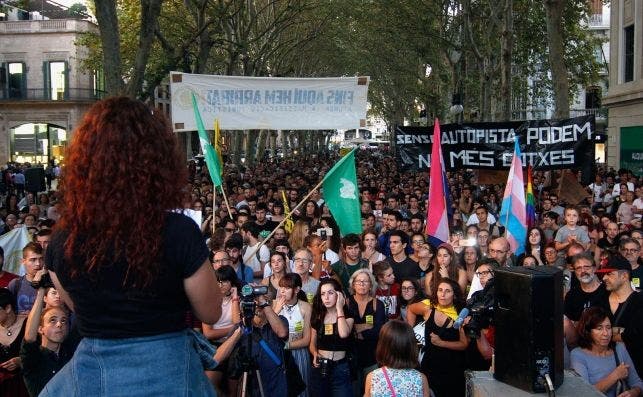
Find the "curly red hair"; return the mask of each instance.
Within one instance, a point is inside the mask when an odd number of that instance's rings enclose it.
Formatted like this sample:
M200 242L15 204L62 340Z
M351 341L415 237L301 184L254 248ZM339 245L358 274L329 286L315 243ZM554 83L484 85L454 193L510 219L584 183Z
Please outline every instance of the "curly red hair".
M180 154L175 136L166 117L156 114L144 103L125 97L114 97L95 103L88 111L75 131L66 153L66 164L62 173L61 190L63 203L60 220L56 226L69 234L65 243L65 256L69 261L72 277L82 273L94 273L100 266L109 264L108 260L125 259L128 265L127 274L123 282L124 286L148 286L158 272L158 256L161 249L162 230L167 211L182 207L187 171ZM78 255L83 260L70 260Z

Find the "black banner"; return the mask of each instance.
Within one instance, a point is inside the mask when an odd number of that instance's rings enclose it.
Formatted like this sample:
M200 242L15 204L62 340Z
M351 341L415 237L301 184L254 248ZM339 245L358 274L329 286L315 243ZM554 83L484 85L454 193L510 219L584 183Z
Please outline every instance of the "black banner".
M567 169L581 168L584 178L591 176L594 156L595 120L594 114L570 119L558 120L542 120L490 123L449 124L441 125L442 148L446 170L467 169L482 169L497 170L510 168L514 149L514 137L518 136L524 166L531 164L534 170ZM424 170L430 168L430 157L433 138L433 127L417 127L397 126L395 133L395 140L397 148L397 160L401 170Z

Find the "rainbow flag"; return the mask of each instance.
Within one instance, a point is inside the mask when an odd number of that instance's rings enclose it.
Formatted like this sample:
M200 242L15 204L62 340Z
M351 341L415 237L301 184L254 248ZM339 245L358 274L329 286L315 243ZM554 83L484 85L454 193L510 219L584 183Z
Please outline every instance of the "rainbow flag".
M440 131L439 120L435 118L431 160L429 196L429 201L427 213L426 233L431 243L435 246L449 241L449 231L447 205L447 201L446 197L449 193L447 186L447 180L441 146L441 135Z
M515 137L514 153L502 202L501 210L499 216L499 220L506 228L506 237L509 242L512 252L517 256L524 253L527 228L526 215L525 194L521 155L518 138L518 136Z
M535 205L535 197L533 193L532 170L532 166L530 165L528 166L527 179L526 204L526 216L527 228L532 228L530 227L536 226Z

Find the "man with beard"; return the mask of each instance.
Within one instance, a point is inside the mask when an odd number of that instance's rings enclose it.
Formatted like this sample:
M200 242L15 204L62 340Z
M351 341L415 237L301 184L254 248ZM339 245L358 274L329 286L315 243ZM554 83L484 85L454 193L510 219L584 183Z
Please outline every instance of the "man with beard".
M638 241L630 238L624 238L620 240L619 251L623 257L627 259L630 264L632 269L631 276L632 287L639 293L641 289L641 278L643 278L643 268L639 264L639 253L641 248Z
M639 293L634 291L631 286L631 264L618 253L610 258L606 267L599 269L596 273L605 273L603 280L609 293L609 299L610 311L613 315L612 328L612 341L617 342L623 342L634 363L637 373L643 373L643 296Z
M596 267L590 255L586 253L582 253L574 256L571 261L573 270L579 282L578 288L571 289L565 296L564 305L565 323L565 335L568 346L575 346L578 335L576 331L576 324L579 320L583 311L594 306L600 306L609 309L608 294L604 284L596 277L595 273Z

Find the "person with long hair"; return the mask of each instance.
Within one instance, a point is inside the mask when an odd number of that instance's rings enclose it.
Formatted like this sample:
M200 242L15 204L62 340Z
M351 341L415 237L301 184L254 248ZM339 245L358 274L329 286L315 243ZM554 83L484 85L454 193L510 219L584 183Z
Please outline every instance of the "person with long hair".
M546 264L547 260L545 256L545 250L547 243L545 233L540 227L534 226L527 229L527 235L525 243L525 252L517 257L517 263L522 263L524 256L533 256L537 261L537 266L542 266Z
M362 236L363 250L361 254L363 259L368 260L370 269L373 264L387 258L381 253L379 249L377 237L377 233L372 228L363 232L361 238Z
M612 325L610 319L610 314L605 308L598 306L593 306L583 312L577 325L578 339L578 347L571 351L571 366L582 378L608 397L633 397L642 395L643 383L636 371L631 358L623 343L616 343L612 341Z
M306 294L301 290L302 284L301 277L295 273L288 273L279 279L279 290L277 298L273 304L273 308L276 313L288 320L289 328L289 336L285 347L291 354L298 368L303 380L306 385L310 385L310 375L311 369L310 356L308 352L308 347L310 343L311 331L310 320L311 322L312 307L307 301ZM298 396L303 397L311 395L308 387Z
M275 251L271 253L269 263L271 270L271 275L265 278L260 283L268 287L268 295L271 300L273 300L277 298L279 287L279 281L289 270L289 264L286 256L281 252Z
M448 278L442 278L438 283L431 300L433 304L425 325L425 354L422 360L421 367L422 372L430 379L432 389L437 397L450 396L465 396L465 388L464 371L465 367L465 353L469 340L461 326L458 330L453 327L454 321L454 315L462 309L464 304L462 292L457 282Z
M15 298L11 292L6 288L0 288L0 395L5 396L27 397L28 393L24 383L21 371L21 367L20 348L24 337L26 325L26 316L21 315L17 315Z
M467 286L467 274L465 270L457 264L456 255L451 245L446 243L442 243L438 247L436 252L434 269L425 276L425 291L428 296L432 296L435 292L439 281L443 278L449 278L453 280L456 280L461 289L461 293L465 291Z
M214 271L208 259L208 250L198 226L189 217L173 211L182 208L187 175L176 140L167 119L141 102L124 97L113 97L94 104L85 115L74 134L66 153L66 163L60 188L62 199L61 214L47 251L46 262L53 282L64 301L75 312L82 339L71 361L45 387L41 396L123 394L132 395L175 395L180 394L213 395L214 391L207 378L185 321L186 310L190 310L203 322L216 324L221 314L221 291L217 287Z
M307 200L305 204L305 208L303 216L309 223L314 231L321 226L320 223L321 211L319 207L315 201L311 200Z
M418 348L412 328L402 321L392 320L385 324L381 329L375 354L377 362L380 368L376 369L368 374L365 381L365 391L364 396L368 397L389 396L393 395L406 396L420 396L427 397L431 394L426 376L415 369L418 364Z
M461 262L467 274L467 283L469 287L473 280L476 268L479 262L482 258L482 254L480 250L476 245L471 246L465 246L461 254Z
M408 318L410 314L413 318L410 322L410 326L415 326L417 323L415 314L410 313L408 309L410 305L421 301L425 299L424 290L420 287L420 283L416 279L409 277L402 279L400 283L400 315L402 320L409 322Z
M351 349L354 319L346 316L348 309L342 288L338 281L332 278L324 278L320 283L316 294L314 298L311 319L311 336L309 349L313 359L313 366L311 386L312 395L338 397L353 397L347 352Z
M293 252L294 252L305 247L304 244L304 240L309 234L310 228L308 222L301 220L296 221L293 229L288 240L291 248Z
M348 300L349 315L354 318L354 329L356 337L354 350L359 370L357 374L357 380L355 394L360 395L363 391L356 388L362 387L367 373L376 368L375 351L380 329L388 319L384 303L376 297L376 293L378 285L374 275L367 269L359 269L352 274L349 281L349 291L351 295ZM389 264L389 270L393 275L391 269Z
M230 333L234 330L239 318L239 298L237 294L240 290L242 285L234 269L228 265L222 265L215 270L215 272L219 287L223 296L221 306L222 312L218 321L213 324L202 323L202 330L203 334L214 346L220 346L227 340ZM237 380L227 376L228 363L227 360L220 363L215 369L206 371L206 375L217 391L217 395L221 395L223 388L223 379L227 377L227 390L229 395L234 395L237 387Z

